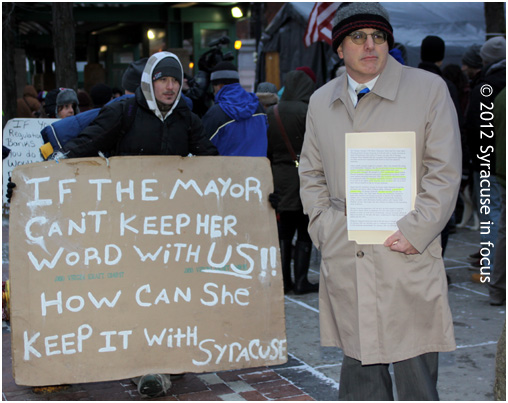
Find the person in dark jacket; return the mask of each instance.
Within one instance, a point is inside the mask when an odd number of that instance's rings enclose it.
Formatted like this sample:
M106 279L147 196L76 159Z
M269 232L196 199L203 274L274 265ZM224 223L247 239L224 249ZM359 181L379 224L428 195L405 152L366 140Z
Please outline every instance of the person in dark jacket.
M267 149L267 121L265 112L256 95L245 91L239 83L239 75L235 66L230 62L220 62L213 70L210 76L215 95L215 105L211 107L203 117L204 130L207 136L217 148L220 154L224 156L257 156L266 157Z
M41 130L41 134L45 144L40 149L42 157L46 159L52 155L55 151L59 151L68 142L79 135L99 114L101 108L90 109L89 107L85 107L84 113L81 108L81 100L83 99L85 103L88 102L90 106L92 102L85 91L78 91L78 99L80 103L79 107L80 113L76 115L67 117L66 119L61 119L48 125ZM125 94L118 98L111 99L110 103L120 101L127 98L133 97L141 82L142 73L148 59L147 57L133 62L128 66L123 75L122 79L122 83L125 89Z
M462 118L460 112L460 103L457 89L454 83L444 77L441 68L445 55L445 42L439 36L427 36L422 41L420 50L421 56L421 61L418 68L437 74L445 81L457 111L459 119L459 124L462 125Z
M459 127L463 127L463 115L461 114L458 90L453 82L445 78L441 70L441 66L445 55L445 43L442 38L435 36L427 36L422 40L420 52L421 54L421 62L418 66L418 68L431 72L440 76L445 82L456 110L459 122ZM442 256L444 256L446 249L450 231L454 226L455 217L452 214L452 216L441 233Z
M136 90L134 98L126 99L108 104L100 112L96 119L81 132L79 136L68 142L61 152L69 158L97 156L100 151L114 155L177 155L186 156L190 154L199 155L218 155L217 148L205 137L200 119L190 111L186 103L181 96L181 88L183 69L177 56L168 52L160 52L151 56L147 62L143 72L141 84Z
M275 114L275 105L267 110L268 124L268 151L267 155L271 162L275 191L280 195L277 210L280 218L279 225L279 237L284 287L285 294L292 290L297 294L302 294L318 291L318 285L310 283L307 278L312 248L312 242L307 231L309 220L308 216L304 213L299 193L300 189L298 171L296 164L285 141ZM299 155L303 144L307 111L309 99L315 89L315 83L304 71L296 70L288 73L285 80L285 90L277 106L282 125L295 155ZM295 282L293 283L291 276L291 264L292 256L294 256L294 272ZM297 238L293 255L292 250L292 241L296 232Z

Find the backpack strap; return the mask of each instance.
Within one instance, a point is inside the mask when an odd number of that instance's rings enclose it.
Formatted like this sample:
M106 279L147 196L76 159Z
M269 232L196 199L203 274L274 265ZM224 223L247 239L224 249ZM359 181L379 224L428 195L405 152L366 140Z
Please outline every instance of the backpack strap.
M299 157L296 155L289 139L286 132L281 119L280 116L278 108L278 104L273 107L274 114L276 118L281 136L282 137L291 156L294 162L296 167L300 166L299 165Z

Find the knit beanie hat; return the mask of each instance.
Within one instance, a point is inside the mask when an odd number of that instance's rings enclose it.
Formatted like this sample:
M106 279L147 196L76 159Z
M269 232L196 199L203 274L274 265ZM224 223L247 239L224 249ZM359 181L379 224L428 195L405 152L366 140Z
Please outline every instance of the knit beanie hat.
M217 64L212 71L210 79L212 85L223 84L228 84L239 83L239 74L234 64L230 62L224 61Z
M129 92L134 93L137 87L140 86L142 74L145 66L147 62L148 58L143 58L133 62L128 66L123 75L122 80L122 87Z
M182 73L183 75L182 69L179 63L175 58L171 57L166 57L160 61L155 67L153 71L152 81L155 81L161 78L166 77L172 77L176 79L181 85L183 80L182 79Z
M78 98L76 92L72 89L64 88L59 92L56 98L56 114L58 114L58 107L63 105L72 104L74 111L75 115L79 113L79 108L78 104L79 104Z
M277 89L275 85L273 83L267 82L263 82L258 84L257 91L259 93L271 93L275 94L277 93Z
M316 82L316 78L315 74L312 69L306 66L300 66L302 67L297 67L296 70L305 72L314 82L315 84Z
M380 3L374 2L343 2L338 8L332 23L333 26L332 35L333 48L335 52L347 35L356 30L364 28L371 28L383 31L387 34L389 47L392 48L394 42L392 25L390 25L388 12Z
M483 66L482 59L480 55L480 52L481 46L477 44L472 44L466 51L463 56L462 60L462 64L463 64L472 68L480 68L480 70Z
M90 96L92 100L95 107L102 107L112 99L112 89L108 84L100 83L93 86L90 91Z
M493 63L501 60L506 59L506 41L504 37L498 36L490 39L484 43L480 50L480 55L485 65L489 65Z
M429 62L433 63L441 61L444 59L445 51L445 43L440 37L436 36L428 36L423 39L421 45L421 60L424 62Z

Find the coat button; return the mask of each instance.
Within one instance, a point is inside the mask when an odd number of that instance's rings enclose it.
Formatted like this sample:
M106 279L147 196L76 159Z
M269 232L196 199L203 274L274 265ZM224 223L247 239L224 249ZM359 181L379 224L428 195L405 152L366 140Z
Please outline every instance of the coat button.
M356 255L358 258L363 258L364 256L364 252L362 251L358 251Z

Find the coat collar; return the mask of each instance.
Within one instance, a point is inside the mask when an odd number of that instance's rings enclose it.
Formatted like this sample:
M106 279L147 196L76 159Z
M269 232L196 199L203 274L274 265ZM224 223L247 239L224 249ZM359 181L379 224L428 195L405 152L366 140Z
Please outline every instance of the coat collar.
M401 64L388 54L387 63L385 67L371 92L372 92L381 97L389 100L394 101L399 88L403 68ZM348 93L347 74L344 74L337 79L337 83L331 95L330 106L339 99L346 105L352 104Z

